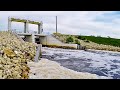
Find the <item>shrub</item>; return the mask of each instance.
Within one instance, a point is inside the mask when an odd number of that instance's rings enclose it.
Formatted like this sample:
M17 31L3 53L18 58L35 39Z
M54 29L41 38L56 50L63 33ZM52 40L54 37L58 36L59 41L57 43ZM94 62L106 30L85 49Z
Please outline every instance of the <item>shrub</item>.
M66 43L73 42L74 41L72 37L70 36L66 39Z
M82 39L82 37L80 36L76 37L79 39Z
M75 41L75 45L76 44L80 45L80 43L77 38Z
M86 38L81 36L78 36L77 38L82 40L86 40Z
M89 43L89 41L87 40L84 41Z
M97 37L101 37L99 34Z
M83 36L81 39L82 40L86 40Z
M110 38L110 36L107 36L107 38Z

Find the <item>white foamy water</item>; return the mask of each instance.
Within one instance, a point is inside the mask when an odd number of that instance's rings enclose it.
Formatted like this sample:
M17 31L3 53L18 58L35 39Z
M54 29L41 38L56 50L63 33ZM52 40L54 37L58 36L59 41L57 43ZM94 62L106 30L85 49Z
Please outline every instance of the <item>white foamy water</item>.
M60 66L60 64L54 61L52 61L42 58L39 62L35 63L37 62L29 62L28 64L30 68L30 75L29 73L30 79L109 79L106 77L101 77L95 74L85 73L79 72L65 68L65 67Z
M87 72L88 69L89 69L88 73L89 72L90 72L94 74L97 74L102 76L103 75L108 77L112 77L116 79L120 79L120 52L105 51L99 50L90 50L86 51L82 50L72 50L68 49L52 48L45 48L47 47L43 48L43 51L46 53L43 53L43 57L44 56L49 59L50 55L52 58L50 59L58 62L62 64L61 65L65 66L64 62L65 64L66 62L66 67L71 68L76 70L81 71L81 70ZM83 67L83 68L82 70L81 68L82 66L81 65L85 66L88 62L89 64L89 66ZM87 68L85 71L84 69L86 68ZM82 63L82 64L79 63L83 62ZM79 68L80 67L80 70Z

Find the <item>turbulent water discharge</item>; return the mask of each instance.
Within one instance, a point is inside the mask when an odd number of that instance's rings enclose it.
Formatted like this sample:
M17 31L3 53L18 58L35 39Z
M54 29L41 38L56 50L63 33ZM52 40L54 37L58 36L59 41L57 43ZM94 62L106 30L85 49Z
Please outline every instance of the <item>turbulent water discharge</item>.
M120 53L118 52L105 51L97 50L90 50L86 51L80 50L61 49L55 48L50 48L44 47L43 50L43 56L41 57L46 58L50 60L55 61L59 63L63 66L70 69L81 72L88 72L94 74L96 74L100 76L106 76L111 78L112 77L114 79L120 79Z

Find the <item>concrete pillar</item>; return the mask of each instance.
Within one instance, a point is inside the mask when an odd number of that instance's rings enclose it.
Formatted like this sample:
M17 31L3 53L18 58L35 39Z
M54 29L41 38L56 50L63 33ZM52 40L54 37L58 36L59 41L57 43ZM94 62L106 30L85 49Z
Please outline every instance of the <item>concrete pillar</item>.
M38 34L41 34L41 24L38 24Z
M31 39L32 37L32 43L35 43L35 35L33 33Z
M44 31L42 31L43 26L43 22L42 21L39 25L38 23L38 34L40 34Z
M41 22L41 28L40 29L42 34L43 30L43 22Z
M8 31L11 30L11 20L8 16Z
M25 41L28 42L35 43L35 38L34 34L33 34L29 36L25 36Z
M31 37L33 36L25 36L25 41L28 42L32 42Z
M28 33L28 22L24 22L24 33Z

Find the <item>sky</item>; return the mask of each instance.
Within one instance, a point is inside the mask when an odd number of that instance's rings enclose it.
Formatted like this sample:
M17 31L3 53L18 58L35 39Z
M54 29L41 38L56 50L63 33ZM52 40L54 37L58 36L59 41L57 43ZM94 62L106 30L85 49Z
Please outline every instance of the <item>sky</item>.
M43 31L48 34L52 33L56 31L56 15L58 19L58 32L64 34L84 35L88 35L101 36L105 37L109 36L113 38L119 38L120 40L120 11L0 11L0 30L7 30L8 28L8 19L9 15L11 17L27 19L32 20L38 21L42 21L43 23ZM17 29L15 30L23 31L24 29L24 23L12 22L12 29ZM29 24L29 31L37 31L38 28L37 25Z

